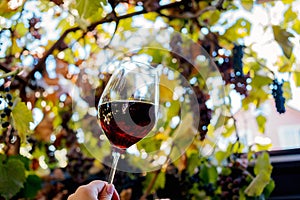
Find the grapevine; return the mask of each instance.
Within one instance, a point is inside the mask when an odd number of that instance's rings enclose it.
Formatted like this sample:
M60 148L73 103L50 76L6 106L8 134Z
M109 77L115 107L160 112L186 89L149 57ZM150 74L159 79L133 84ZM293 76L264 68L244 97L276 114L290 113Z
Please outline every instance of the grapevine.
M15 155L19 154L20 142L20 138L17 133L12 124L12 118L11 114L14 106L14 98L11 92L10 85L12 77L7 75L10 75L8 74L4 74L2 79L3 83L0 87L0 120L2 131L2 135L0 135L0 143L4 143L5 145L3 148L7 155Z
M240 45L234 45L234 47L232 51L233 55L233 66L234 72L237 77L241 77L244 76L243 69L243 63L242 61L244 52L243 51L244 46Z
M283 83L279 83L277 79L275 79L274 78L273 83L271 86L272 90L272 94L275 100L275 104L276 106L277 112L281 114L284 113L285 113L286 109L285 108L285 98L283 96L283 91L282 89Z
M226 169L227 173L221 174L219 176L218 184L220 185L221 189L221 191L220 198L226 200L224 199L229 199L238 200L240 197L239 192L242 188L247 186L249 184L247 180L247 176L248 176L246 169L239 161L231 161L225 169Z
M85 181L88 177L90 168L93 166L94 158L90 158L83 155L79 148L75 147L74 147L72 148L71 148L67 155L68 161L67 170L68 172L76 182L81 183Z
M8 86L5 87L3 84L0 88L1 93L0 96L0 104L3 109L0 112L1 120L1 124L2 128L7 128L10 124L10 118L12 110L13 102L13 98L11 94L9 93L10 91L10 87Z

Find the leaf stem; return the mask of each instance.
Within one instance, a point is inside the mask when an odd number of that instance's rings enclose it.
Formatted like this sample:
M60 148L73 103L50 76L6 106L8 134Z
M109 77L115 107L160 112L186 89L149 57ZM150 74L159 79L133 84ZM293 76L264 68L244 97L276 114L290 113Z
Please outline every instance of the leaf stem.
M22 71L20 68L18 69L17 70L8 72L0 76L0 79L6 78L10 76L13 76L17 74L21 71Z

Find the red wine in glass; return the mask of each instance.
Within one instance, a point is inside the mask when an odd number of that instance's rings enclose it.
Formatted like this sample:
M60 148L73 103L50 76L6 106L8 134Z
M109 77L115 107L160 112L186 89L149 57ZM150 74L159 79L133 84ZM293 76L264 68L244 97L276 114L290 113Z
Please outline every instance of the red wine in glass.
M122 101L116 101L108 102L101 104L99 110L99 118L100 124L104 132L111 143L118 148L123 149L128 148L139 141L147 135L151 131L155 124L155 106L153 103L133 100L126 100Z
M112 184L120 153L125 153L125 150L145 137L153 128L156 122L156 118L158 110L159 96L159 79L157 70L151 66L146 64L132 61L125 61L120 63L119 68L114 71L101 96L98 105L98 119L102 129L108 139L112 145L112 152L113 160L111 170L107 181Z

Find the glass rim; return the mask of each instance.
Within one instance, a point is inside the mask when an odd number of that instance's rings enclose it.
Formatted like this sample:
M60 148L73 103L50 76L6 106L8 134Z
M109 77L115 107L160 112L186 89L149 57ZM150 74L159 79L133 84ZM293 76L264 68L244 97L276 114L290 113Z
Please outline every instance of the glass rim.
M130 70L132 72L134 72L130 66L126 65L126 63L133 64L134 64L136 68L141 69L146 71L142 71L142 73L146 74L153 74L158 75L158 70L155 66L154 68L149 62L149 64L144 62L129 60L121 60L119 64L120 69L124 68ZM141 73L141 72L135 72L137 73Z

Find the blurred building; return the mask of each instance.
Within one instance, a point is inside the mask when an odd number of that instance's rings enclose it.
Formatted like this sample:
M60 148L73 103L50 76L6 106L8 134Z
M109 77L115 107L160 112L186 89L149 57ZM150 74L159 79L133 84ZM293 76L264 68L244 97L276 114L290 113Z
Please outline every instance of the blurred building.
M300 111L287 105L286 106L286 112L283 114L279 114L276 110L274 101L270 100L264 103L261 107L261 109L255 109L254 106L250 107L249 110L245 110L241 109L234 115L237 122L237 127L240 135L240 139L244 142L250 145L254 143L265 144L272 144L271 150L282 150L287 149L300 148ZM264 133L260 133L256 118L259 114L266 118L265 131ZM299 110L300 108L300 101L299 103Z
M249 144L258 143L267 145L272 143L270 154L270 158L273 167L272 174L272 178L275 183L275 188L268 200L279 200L300 199L299 183L300 175L300 110L300 101L299 103L299 107L286 106L286 112L282 114L277 113L274 101L270 100L263 104L260 110L258 110L253 107L246 111L244 110L240 110L234 115L237 121L237 125L240 136L240 140ZM265 133L260 133L256 120L259 115L266 116Z

